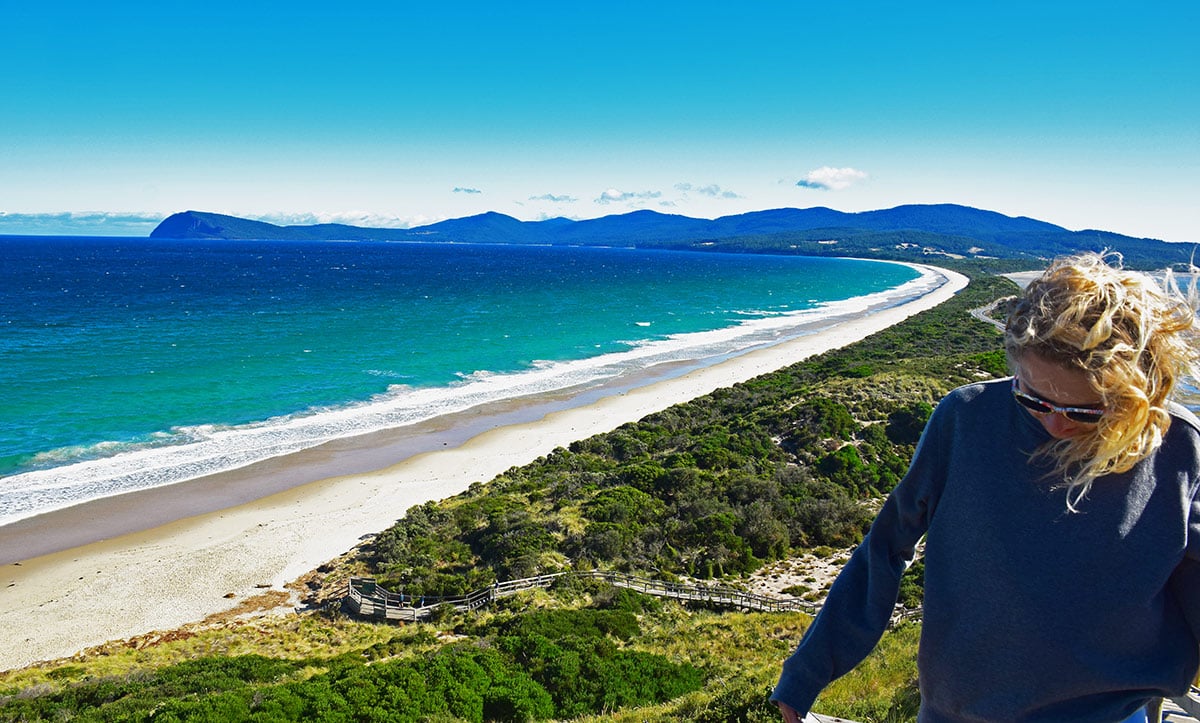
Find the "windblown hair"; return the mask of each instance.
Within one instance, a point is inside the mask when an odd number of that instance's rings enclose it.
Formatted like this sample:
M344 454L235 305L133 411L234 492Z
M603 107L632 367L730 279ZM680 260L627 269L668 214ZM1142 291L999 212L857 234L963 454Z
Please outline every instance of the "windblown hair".
M1180 377L1200 369L1196 309L1198 305L1195 278L1184 294L1169 271L1161 284L1145 274L1123 270L1118 254L1088 253L1056 259L1040 278L1031 283L1011 308L1005 331L1005 348L1011 365L1030 352L1063 368L1084 371L1107 411L1095 427L1071 439L1051 441L1034 453L1055 463L1051 475L1064 480L1068 488L1067 506L1073 510L1099 476L1127 471L1158 448L1171 421L1166 405Z

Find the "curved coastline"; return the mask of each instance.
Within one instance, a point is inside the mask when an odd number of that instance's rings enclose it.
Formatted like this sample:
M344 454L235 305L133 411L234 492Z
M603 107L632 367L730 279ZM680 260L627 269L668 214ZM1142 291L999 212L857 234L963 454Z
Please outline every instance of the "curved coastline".
M0 527L0 542L6 573L0 593L0 670L65 656L95 644L186 624L233 608L243 599L280 587L355 546L363 537L386 529L412 505L451 496L568 443L852 342L944 301L966 285L965 276L932 267L918 267L928 278L939 277L903 299L882 300L874 306L815 321L806 331L731 357L671 362L602 385L498 402L447 415L401 431L391 430L342 440L219 475L85 503Z
M181 391L165 408L188 404L190 390L229 387L230 405L211 392L203 410L137 427L142 410L158 409L152 389L128 388L126 393L147 394L136 404L98 388L95 397L110 406L93 408L88 400L62 405L76 387L69 381L50 398L35 385L28 409L37 410L43 403L56 410L45 420L46 438L39 442L26 420L8 418L18 467L6 469L0 482L0 527L83 502L205 478L344 439L393 430L419 430L423 422L509 399L531 400L603 386L618 378L656 377L658 370L698 360L702 365L806 332L823 321L909 294L909 284L922 284L919 272L895 263L879 271L881 279L895 279L877 292L876 261L796 258L815 278L802 277L785 302L772 306L774 291L732 308L715 296L706 300L724 312L702 312L690 322L678 323L671 295L655 292L654 310L627 284L616 287L632 293L630 310L614 298L605 314L619 324L597 326L595 340L577 335L567 346L530 346L527 322L508 319L524 341L496 343L505 353L482 350L478 358L464 358L466 348L491 345L487 336L502 331L476 322L472 304L460 308L451 296L450 319L422 327L429 319L366 315L354 323L320 333L336 336L347 349L363 343L360 360L373 380L369 389L344 389L329 396L302 400L295 410L286 404L264 415L246 415L245 398L267 399L296 380L296 387L332 390L344 376L359 377L341 362L315 361L311 367L292 358L278 358L264 388L264 368L245 367L236 377L213 376L213 368L234 369L239 365L226 366L186 353L176 359L156 359L178 377L169 385ZM207 324L195 328L195 339L177 335L169 348L210 345L253 348L254 338L241 336L243 330ZM86 434L71 445L62 436L62 426L93 419L129 419L129 432L101 432L99 443ZM409 373L400 373L390 350L419 349L419 342L433 348L460 348L441 362L441 351L418 355ZM317 333L325 312L320 304L299 314L284 326L299 334ZM568 291L562 307L565 318L581 313L598 299ZM410 321L419 332L384 333L372 343L355 335L394 322L403 329ZM533 293L533 318L558 307L553 299ZM558 340L557 330L547 335L541 325L562 331L562 319L535 322L540 336ZM696 316L689 304L704 301L705 292L688 300L686 288L679 312ZM121 359L126 349L119 344L97 357ZM192 380L186 371L190 360L202 365ZM449 365L429 377L429 362ZM253 357L271 359L270 344ZM657 263L679 254L664 252L655 256ZM219 309L231 302L218 296L213 305ZM592 292L605 286L597 280L586 285ZM652 319L628 328L634 318ZM24 460L21 451L41 450ZM304 344L319 350L323 346L314 340ZM842 283L847 275L866 280ZM349 306L365 301L354 294ZM844 270L830 278L830 267ZM0 546L0 565L7 561Z

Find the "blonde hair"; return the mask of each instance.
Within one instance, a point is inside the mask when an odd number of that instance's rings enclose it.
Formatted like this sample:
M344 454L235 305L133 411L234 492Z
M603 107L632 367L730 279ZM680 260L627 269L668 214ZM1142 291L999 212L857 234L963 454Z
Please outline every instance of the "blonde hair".
M1061 477L1068 488L1068 507L1073 510L1099 476L1127 471L1158 448L1171 422L1166 405L1181 375L1196 373L1200 359L1197 343L1196 282L1194 276L1188 293L1182 293L1169 270L1161 284L1146 274L1122 270L1119 254L1086 253L1056 259L1042 275L1029 285L1011 308L1005 331L1005 348L1011 364L1030 352L1066 369L1083 371L1102 400L1106 412L1095 427L1073 438L1049 442L1034 453L1054 461L1052 476Z

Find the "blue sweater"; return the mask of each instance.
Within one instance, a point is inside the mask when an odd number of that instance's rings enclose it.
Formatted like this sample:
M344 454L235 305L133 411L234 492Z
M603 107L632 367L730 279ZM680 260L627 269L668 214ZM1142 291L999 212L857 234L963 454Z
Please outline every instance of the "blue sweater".
M1011 398L1009 380L965 386L947 395L932 415L909 469L830 590L826 603L785 666L772 698L805 713L828 683L850 670L872 650L886 628L897 597L900 577L920 537L926 534L924 615L918 661L923 721L1120 721L1155 697L1183 694L1200 664L1200 421L1182 406L1172 405L1173 421L1160 449L1127 473L1098 478L1075 514L1067 510L1065 492L1043 477L1050 465L1030 463L1029 453L1050 439L1041 424Z

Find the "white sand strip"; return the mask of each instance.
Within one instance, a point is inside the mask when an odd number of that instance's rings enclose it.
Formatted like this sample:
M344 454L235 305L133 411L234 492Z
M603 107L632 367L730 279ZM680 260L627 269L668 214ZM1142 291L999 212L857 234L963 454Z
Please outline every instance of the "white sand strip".
M382 471L326 479L289 489L256 501L4 566L0 584L0 671L67 656L103 642L181 626L230 609L269 586L276 589L351 549L365 536L387 529L413 505L458 494L475 482L484 482L513 466L526 464L556 448L677 404L853 342L946 300L966 285L968 279L955 273L923 266L946 280L939 287L904 304L845 320L816 333L753 352L679 376L604 397L592 403L553 412L538 420L490 429L453 448L416 455Z

